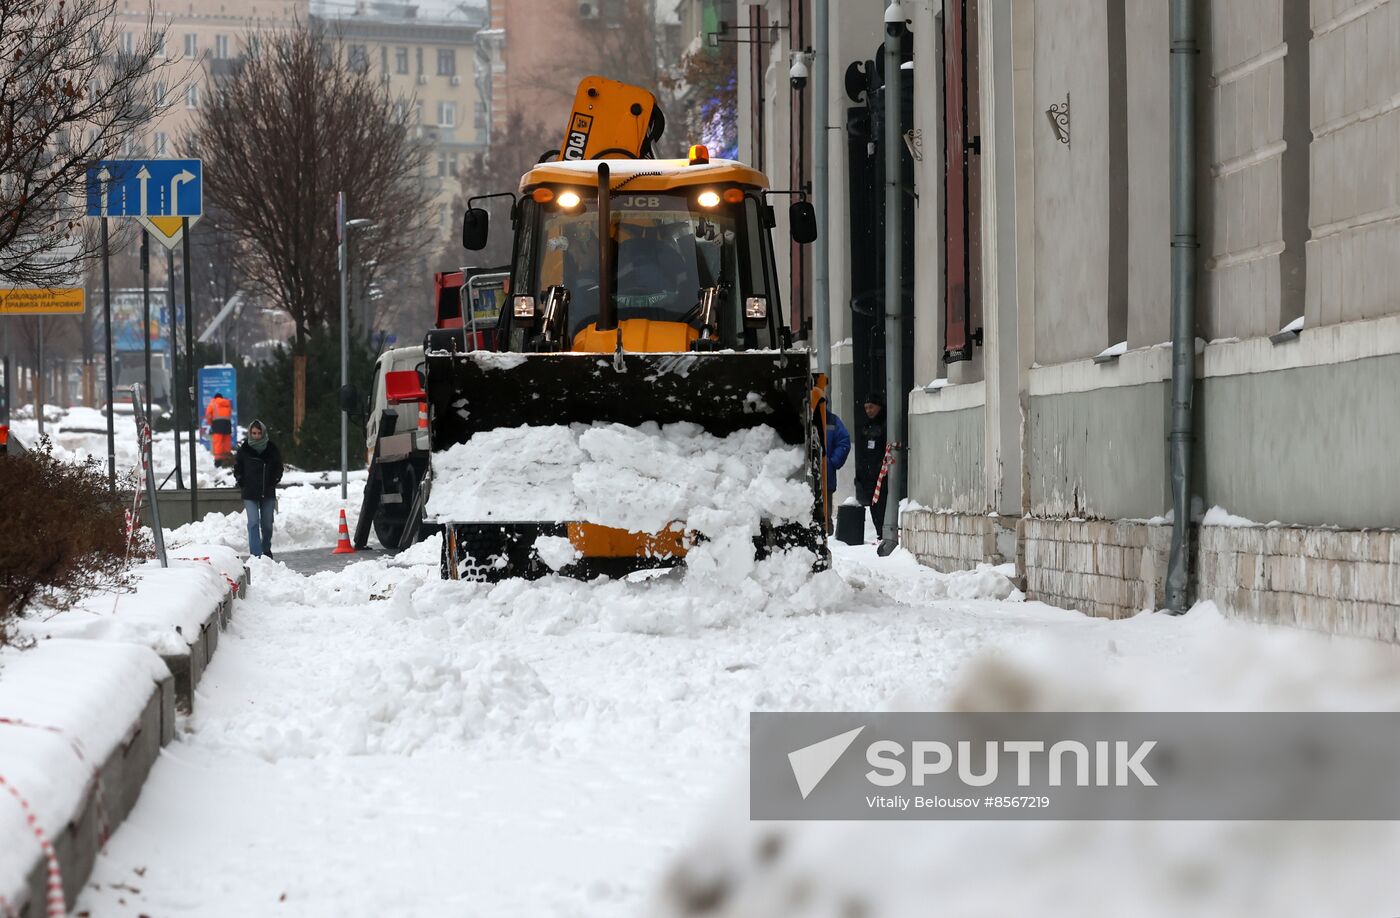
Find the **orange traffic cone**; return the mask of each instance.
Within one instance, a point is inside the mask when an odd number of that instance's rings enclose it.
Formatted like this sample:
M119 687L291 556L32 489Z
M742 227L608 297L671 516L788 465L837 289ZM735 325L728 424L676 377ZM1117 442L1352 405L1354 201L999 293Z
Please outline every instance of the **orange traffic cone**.
M339 536L337 545L333 552L334 554L351 553L356 553L349 539L347 522L345 510L341 508L339 518Z

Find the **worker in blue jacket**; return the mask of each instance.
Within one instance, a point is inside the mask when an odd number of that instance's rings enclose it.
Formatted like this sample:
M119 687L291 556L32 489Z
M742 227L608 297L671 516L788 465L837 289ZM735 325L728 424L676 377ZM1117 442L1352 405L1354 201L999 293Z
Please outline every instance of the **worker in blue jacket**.
M828 495L835 492L837 485L837 470L844 466L851 449L851 441L849 433L841 419L833 412L828 409L826 413L826 443L827 485Z

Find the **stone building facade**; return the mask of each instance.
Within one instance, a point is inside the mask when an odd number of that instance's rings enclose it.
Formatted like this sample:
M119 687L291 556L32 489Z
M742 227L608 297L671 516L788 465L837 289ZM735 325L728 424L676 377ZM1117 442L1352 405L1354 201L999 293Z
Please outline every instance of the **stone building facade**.
M913 40L905 59L914 101L906 138L912 178L914 374L908 394L908 495L923 508L903 514L903 541L922 561L946 570L985 561L1014 562L1030 596L1110 617L1161 607L1169 527L1170 303L1170 39L1167 0L904 0ZM1237 616L1393 640L1400 617L1400 488L1395 471L1400 439L1400 56L1400 0L1200 0L1196 9L1197 339L1191 563L1193 594ZM862 290L853 281L853 213L861 206L851 185L851 65L871 58L883 35L879 8L832 0L831 105L824 127L832 162L828 197L835 404L850 412L861 390L860 342L848 340ZM973 87L966 160L968 213L949 209L947 78L956 71ZM950 361L950 251L968 259L970 351ZM950 27L966 27L964 56L949 61Z

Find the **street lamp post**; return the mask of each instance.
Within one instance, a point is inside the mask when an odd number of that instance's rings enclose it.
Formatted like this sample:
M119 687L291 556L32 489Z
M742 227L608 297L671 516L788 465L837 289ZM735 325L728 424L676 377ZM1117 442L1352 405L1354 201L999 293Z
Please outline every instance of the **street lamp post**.
M346 219L345 192L338 192L337 207L340 280L340 305L341 331L340 340L341 362L341 388L349 385L348 370L349 349L348 282L348 231L353 228L367 228L373 226L373 221L366 219ZM342 407L341 428L341 496L344 501L348 496L348 413Z

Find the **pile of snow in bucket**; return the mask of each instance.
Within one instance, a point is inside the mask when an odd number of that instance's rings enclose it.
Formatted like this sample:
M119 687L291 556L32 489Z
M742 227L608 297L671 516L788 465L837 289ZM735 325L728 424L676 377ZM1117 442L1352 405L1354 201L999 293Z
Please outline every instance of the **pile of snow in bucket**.
M584 521L629 531L654 533L670 528L703 533L707 540L690 549L686 563L692 571L733 585L743 581L755 568L752 540L763 522L810 524L814 500L807 477L804 447L785 444L771 427L760 426L717 438L694 423L626 425L603 423L504 428L484 432L433 456L433 482L426 513L431 520L469 522ZM577 558L565 539L546 539L536 546L543 561L557 570Z
M717 438L694 423L628 425L610 424L500 428L482 433L433 456L433 486L427 509L430 518L442 521L585 521L636 532L657 532L676 522L706 532L739 524L755 534L760 520L809 522L814 499L805 475L805 450L783 443L772 428L761 426Z

